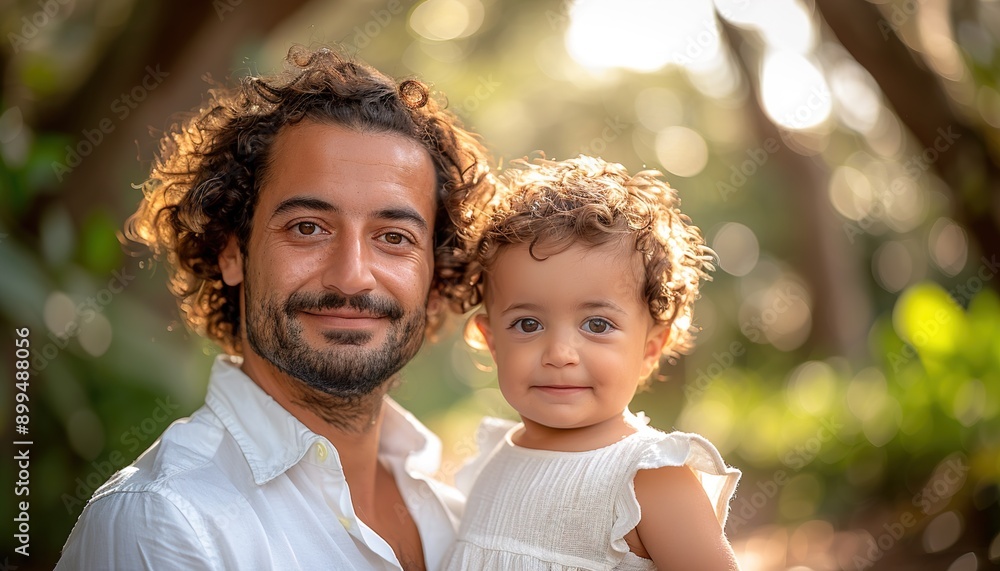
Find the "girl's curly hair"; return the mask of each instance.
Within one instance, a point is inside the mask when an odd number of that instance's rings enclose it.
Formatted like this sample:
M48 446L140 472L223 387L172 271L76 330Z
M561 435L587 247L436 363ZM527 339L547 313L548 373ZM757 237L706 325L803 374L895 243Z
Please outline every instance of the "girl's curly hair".
M208 103L186 120L172 126L162 137L149 179L143 185L144 199L126 223L125 237L149 247L158 259L165 259L170 269L170 288L188 325L235 355L241 353L238 288L224 284L217 259L232 235L245 255L257 196L270 167L269 156L276 136L283 127L304 120L340 125L363 132L396 132L419 142L431 156L436 169L438 206L435 231L435 272L431 291L443 291L460 282L466 272L456 237L457 225L475 227L478 214L493 195L494 183L489 155L477 137L463 128L457 118L433 100L426 85L412 78L398 83L365 64L345 59L328 48L310 49L293 45L285 60L285 71L270 77L247 77L236 87L210 90ZM432 333L442 318L433 303L428 313L428 331Z
M455 308L466 312L483 301L485 276L505 246L528 243L532 257L539 259L535 247L543 247L546 254L562 251L574 244L594 246L624 239L641 254L645 273L641 293L655 322L672 328L663 354L671 358L690 349L693 335L690 331L692 305L698 296L700 280L709 278L714 254L705 244L700 232L680 210L676 191L663 181L659 172L647 169L631 177L623 166L582 155L574 159L555 161L541 159L511 161L515 166L502 174L487 220L476 236L467 235L471 260L461 291L453 290Z

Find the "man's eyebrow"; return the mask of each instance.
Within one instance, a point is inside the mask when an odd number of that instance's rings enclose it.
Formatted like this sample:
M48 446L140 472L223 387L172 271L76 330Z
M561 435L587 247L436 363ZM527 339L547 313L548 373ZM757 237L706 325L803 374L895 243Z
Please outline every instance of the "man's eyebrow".
M319 198L299 196L286 199L277 206L272 214L272 218L284 213L295 210L307 210L338 213L342 210L335 205ZM411 221L423 230L427 230L429 225L425 218L413 209L405 207L380 209L375 214L375 218L386 220Z
M281 202L275 209L271 217L273 218L281 214L294 210L309 210L331 212L340 212L339 208L328 202L317 198L307 197L292 197Z
M376 212L376 218L381 219L403 221L410 221L419 226L421 230L427 230L429 226L425 218L413 209L404 207L400 208L389 208L380 210Z

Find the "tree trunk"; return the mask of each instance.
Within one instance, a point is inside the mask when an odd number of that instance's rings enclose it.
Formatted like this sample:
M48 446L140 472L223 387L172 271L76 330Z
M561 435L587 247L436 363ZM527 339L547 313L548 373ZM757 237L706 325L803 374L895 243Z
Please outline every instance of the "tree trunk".
M816 5L832 32L847 50L873 77L879 85L889 104L919 143L931 156L938 155L931 167L947 185L956 219L970 232L972 241L977 243L982 255L990 259L1000 252L1000 170L987 142L980 130L984 126L971 124L956 112L935 73L925 68L918 55L911 52L895 34L892 25L873 4L863 0L816 0ZM987 284L1000 291L1000 280L989 280Z

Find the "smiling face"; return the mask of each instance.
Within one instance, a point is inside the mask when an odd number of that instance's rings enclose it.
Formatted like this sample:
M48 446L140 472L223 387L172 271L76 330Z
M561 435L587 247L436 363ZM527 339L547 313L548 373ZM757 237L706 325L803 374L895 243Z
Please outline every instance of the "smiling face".
M326 393L343 397L370 394L413 357L422 342L426 318L426 305L433 272L433 230L435 219L435 170L429 154L416 142L399 134L361 132L334 125L305 121L282 129L277 137L255 209L245 256L233 238L219 259L226 284L243 286L245 337L251 351L244 349L245 359L263 359L284 373Z
M598 247L574 245L541 261L533 259L526 244L504 246L490 269L486 289L486 315L476 319L497 364L499 384L504 397L522 417L526 434L550 429L588 429L596 435L620 430L623 424L622 414L633 396L640 380L649 374L659 358L667 330L654 324L646 303L640 296L643 273L639 254L616 241ZM536 247L535 254L544 257L545 251Z

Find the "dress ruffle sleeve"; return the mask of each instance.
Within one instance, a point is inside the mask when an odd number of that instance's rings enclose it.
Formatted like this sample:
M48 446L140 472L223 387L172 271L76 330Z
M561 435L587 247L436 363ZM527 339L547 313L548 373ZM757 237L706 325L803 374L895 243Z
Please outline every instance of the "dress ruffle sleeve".
M698 434L680 432L660 433L661 438L651 443L639 458L626 489L622 490L616 501L616 517L612 530L612 548L619 553L629 553L629 548L624 539L625 535L637 526L641 518L640 506L636 498L633 479L638 470L658 468L668 466L687 466L693 470L701 483L713 506L721 527L725 527L730 501L736 489L741 473L738 469L727 466L715 446Z

